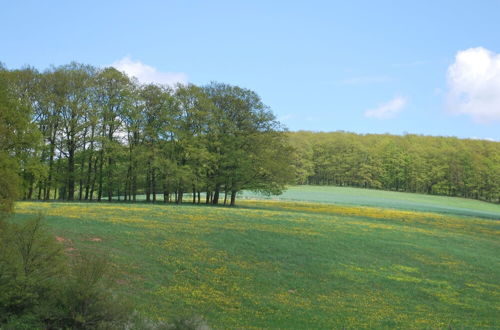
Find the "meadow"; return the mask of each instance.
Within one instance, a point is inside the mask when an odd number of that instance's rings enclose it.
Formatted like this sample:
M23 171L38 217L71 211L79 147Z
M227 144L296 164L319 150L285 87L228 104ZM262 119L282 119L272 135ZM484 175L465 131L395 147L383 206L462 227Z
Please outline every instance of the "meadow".
M423 194L411 193L347 187L303 185L305 186L293 186L288 188L282 195L276 196L268 196L248 191L242 193L242 198L257 199L264 199L288 201L303 201L323 203L332 203L345 205L366 206L401 209L406 210L445 213L457 215L467 215L479 217L496 218L500 218L500 204L495 204L472 199Z
M234 208L199 205L101 203L37 202L19 202L14 221L20 221L40 212L45 215L47 224L70 255L84 249L109 254L119 291L134 302L138 311L153 319L168 320L181 316L200 315L214 328L443 328L493 328L500 324L500 221L500 209L498 205L453 198L427 196L399 193L380 192L378 203L372 190L366 195L354 193L352 188L318 187L294 187L284 194L281 200L266 200L259 196L246 193ZM334 199L343 193L344 202Z

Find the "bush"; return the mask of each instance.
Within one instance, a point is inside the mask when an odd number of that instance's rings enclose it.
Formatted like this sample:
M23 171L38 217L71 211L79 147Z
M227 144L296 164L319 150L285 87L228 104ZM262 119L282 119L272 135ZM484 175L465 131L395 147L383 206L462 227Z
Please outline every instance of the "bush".
M125 327L131 314L131 307L113 294L111 282L107 281L108 263L104 257L87 254L79 255L70 260L64 253L61 247L42 225L41 216L22 225L6 223L0 229L0 329L34 329L38 328L61 329L121 329Z
M111 329L115 328L120 329L126 324L131 314L132 309L130 305L120 299L110 290L113 284L106 276L108 274L109 264L105 257L88 254L82 254L73 260L70 273L55 296L51 313L55 318L50 322L52 327L59 328L84 329Z
M143 317L136 313L134 313L130 319L129 322L124 329L127 330L134 330L138 329L147 330L209 330L211 329L206 322L201 316L195 315L183 317L179 317L175 319L170 322L158 321L154 321Z
M42 304L53 294L57 283L63 279L65 269L64 256L60 247L51 236L46 233L41 224L41 216L22 225L4 224L0 234L0 324L4 323L11 319L18 319L21 315L24 319L30 315L36 314L36 309Z

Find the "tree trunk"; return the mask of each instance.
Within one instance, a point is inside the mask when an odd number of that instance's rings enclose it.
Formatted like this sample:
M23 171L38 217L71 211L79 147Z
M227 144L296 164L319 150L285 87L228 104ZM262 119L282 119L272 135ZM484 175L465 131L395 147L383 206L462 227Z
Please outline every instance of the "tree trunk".
M112 201L114 185L113 174L113 160L111 156L108 156L108 192L108 201L110 202Z
M89 196L91 182L92 164L92 152L89 156L89 158L87 166L87 177L85 187L85 193L84 200L88 200Z
M124 201L126 201L130 200L130 196L131 176L131 170L130 163L127 169L127 172L125 184L124 195Z
M235 204L236 196L237 192L236 190L232 190L231 193L231 195L230 206L234 206Z
M93 125L91 128L91 137L89 153L87 168L87 175L85 187L85 195L84 199L88 201L89 195L90 185L92 169L93 149L94 149L94 136L95 128Z
M98 190L98 194L97 201L100 202L102 198L103 182L103 171L104 151L102 145L101 147L99 159L99 175Z
M83 180L84 174L85 160L86 142L87 128L85 128L83 138L83 149L80 169L79 182L79 200L81 201L83 197Z
M137 190L137 176L135 172L136 171L133 171L132 178L132 201L135 202L136 202Z
M30 200L32 199L32 197L34 186L34 180L33 177L30 181L28 194L27 199Z
M220 186L218 183L215 187L215 189L213 197L212 204L217 205L219 200Z
M38 188L38 194L37 199L40 200L42 199L42 184L40 184Z
M182 204L183 195L183 191L180 187L180 189L178 189L177 196L176 204Z
M91 187L90 186L89 200L92 201L93 199L93 195L95 190L95 186L97 178L97 167L98 157L95 157L93 168L93 173Z
M50 146L49 165L49 169L48 173L49 173L47 181L44 192L44 199L46 200L50 199L50 192L52 184L53 177L54 161L55 146L56 130L56 126L55 128L54 126L52 135L50 141Z
M151 169L149 161L148 164L146 174L146 202L150 202L151 200L151 189L150 191L151 185Z
M71 201L74 200L75 182L74 169L75 171L74 153L75 151L73 145L70 145L68 152L68 183L67 200Z
M112 152L108 149L108 156L107 154L108 160L108 201L110 202L112 201L114 185L114 174L113 167L114 161L112 156ZM107 139L111 147L113 142L114 126L114 114L112 109L110 112L110 116L108 120L108 126Z
M167 184L164 184L163 187L163 202L166 203L169 201L169 194Z
M151 178L151 182L152 200L154 204L156 201L156 169L154 168L152 168Z

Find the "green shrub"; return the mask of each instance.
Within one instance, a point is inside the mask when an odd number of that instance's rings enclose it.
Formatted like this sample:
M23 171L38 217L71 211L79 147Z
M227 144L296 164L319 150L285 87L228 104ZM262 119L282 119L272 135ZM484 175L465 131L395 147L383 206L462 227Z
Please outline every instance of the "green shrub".
M131 314L132 309L130 305L123 300L118 298L111 290L113 283L107 277L109 265L105 257L88 254L83 254L74 258L71 267L71 271L66 279L59 288L58 292L53 300L51 315L55 318L50 322L52 327L59 328L84 329L111 329L115 328L120 329L126 324Z
M169 325L168 329L177 330L209 330L210 328L206 322L201 316L195 315L193 316L174 319L174 321Z
M63 279L65 270L65 259L61 248L51 236L47 234L41 223L41 217L36 218L22 225L10 224L4 224L0 234L0 324L4 323L11 319L18 319L23 316L36 314L37 307L45 303L47 298L52 296L57 283Z
M0 329L34 329L38 328L61 329L121 329L126 325L131 314L131 306L113 294L111 281L107 280L109 264L105 257L87 254L82 254L71 259L65 256L61 246L44 227L40 215L38 217L21 225L6 223L0 229Z

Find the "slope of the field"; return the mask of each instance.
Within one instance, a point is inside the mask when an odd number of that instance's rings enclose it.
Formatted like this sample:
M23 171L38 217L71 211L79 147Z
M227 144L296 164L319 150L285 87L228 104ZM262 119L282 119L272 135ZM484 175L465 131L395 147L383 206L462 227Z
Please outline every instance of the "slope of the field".
M425 211L482 217L500 219L500 204L490 203L471 199L410 193L357 188L328 186L291 186L282 195L269 197L264 195L246 191L242 193L242 198L259 199L266 199L290 201L305 201L323 203L329 203L347 205L368 206L389 208L418 211Z
M183 205L163 205L104 203L47 203L19 202L13 221L21 221L41 211L50 227L71 253L87 249L109 254L122 292L135 302L138 310L152 318L168 320L180 315L201 314L214 328L442 328L446 327L461 328L496 327L500 322L500 223L496 220L397 210L309 203L262 201L243 201L235 208Z

